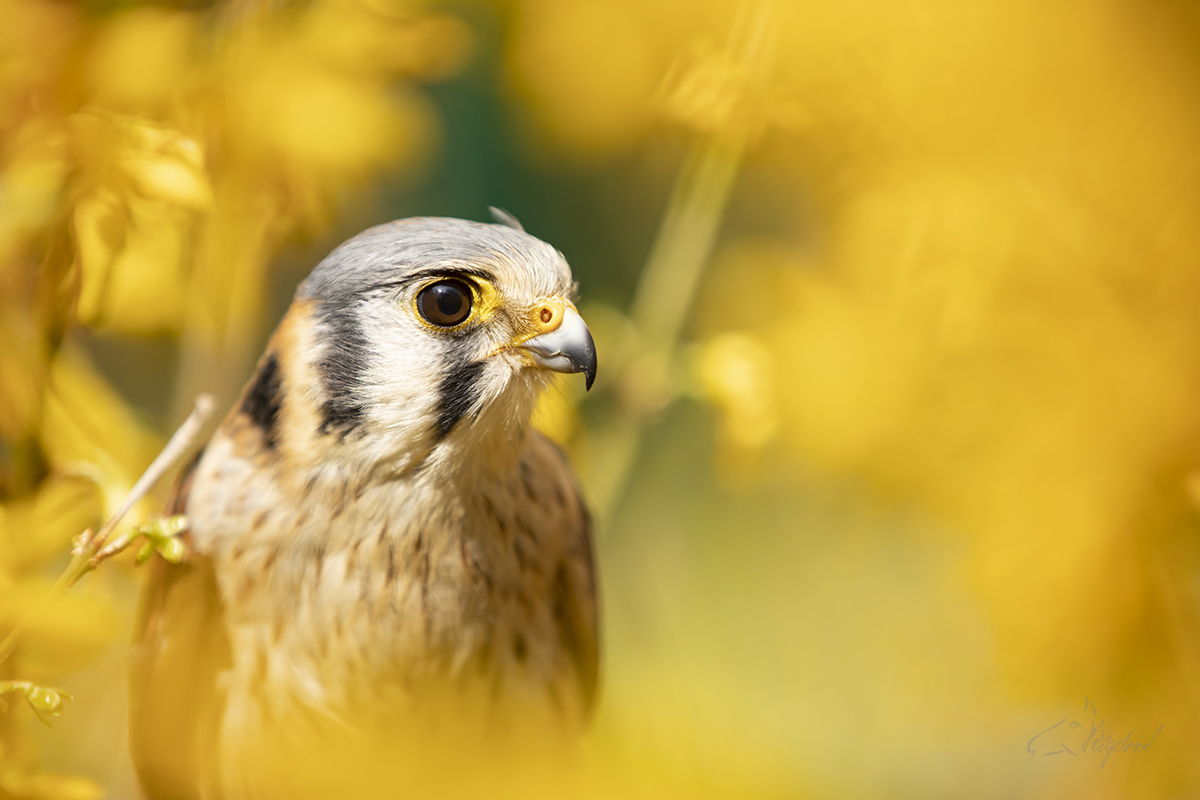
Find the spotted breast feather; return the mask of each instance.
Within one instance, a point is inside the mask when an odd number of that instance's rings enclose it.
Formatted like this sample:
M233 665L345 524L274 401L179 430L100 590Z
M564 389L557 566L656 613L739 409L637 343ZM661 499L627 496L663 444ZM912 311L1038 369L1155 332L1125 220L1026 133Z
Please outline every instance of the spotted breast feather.
M533 740L557 744L582 727L595 697L598 659L595 584L588 515L563 453L529 423L535 401L554 371L595 373L595 346L573 304L570 271L557 251L512 226L417 218L371 229L335 250L302 285L241 397L180 483L170 510L187 514L189 557L182 565L152 562L135 639L131 680L131 740L137 771L150 798L394 796L400 776L438 764L437 751L462 761L464 743L476 742L483 754Z

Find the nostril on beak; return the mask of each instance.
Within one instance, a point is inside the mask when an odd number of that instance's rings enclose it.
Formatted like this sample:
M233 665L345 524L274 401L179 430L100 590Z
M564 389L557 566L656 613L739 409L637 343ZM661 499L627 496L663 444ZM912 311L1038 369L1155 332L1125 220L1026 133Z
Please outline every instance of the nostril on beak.
M555 298L546 301L537 308L533 316L534 325L539 333L547 333L557 330L562 324L565 306L559 299Z

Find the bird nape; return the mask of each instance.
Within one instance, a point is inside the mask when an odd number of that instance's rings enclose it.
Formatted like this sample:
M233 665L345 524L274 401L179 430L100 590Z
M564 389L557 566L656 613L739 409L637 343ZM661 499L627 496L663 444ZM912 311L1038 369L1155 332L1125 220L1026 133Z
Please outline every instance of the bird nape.
M562 748L584 725L595 696L598 658L596 593L588 514L562 452L530 424L535 402L554 372L584 372L589 389L597 371L593 339L574 305L575 286L563 255L514 224L485 224L453 219L415 218L375 227L338 246L302 283L242 395L181 481L170 511L187 514L190 558L179 566L155 558L144 594L131 668L131 746L141 782L149 798L234 798L392 796L430 781L481 774L462 764L501 766L511 754Z

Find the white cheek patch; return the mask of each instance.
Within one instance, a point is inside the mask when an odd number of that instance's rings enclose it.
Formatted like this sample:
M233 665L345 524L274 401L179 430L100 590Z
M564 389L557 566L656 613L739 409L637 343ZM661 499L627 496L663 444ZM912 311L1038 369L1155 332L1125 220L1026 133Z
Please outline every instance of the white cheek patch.
M532 403L545 380L521 355L507 350L513 334L513 321L509 315L531 307L542 297L570 293L570 270L557 252L543 244L522 258L483 265L498 274L497 285L503 288L501 309L481 326L459 333L435 331L419 319L413 305L413 287L394 294L367 294L351 307L329 318L317 329L312 346L323 384L313 389L326 395L319 399L323 419L335 421L322 427L321 435L339 435L341 443L369 463L391 463L403 469L401 462L421 463L430 450L452 434L466 442L482 432L462 430L495 407L501 416L489 419L488 426L521 427L532 412Z
M420 449L422 441L430 435L441 372L442 352L428 332L404 310L384 301L368 303L360 308L360 323L369 333L366 361L358 393L365 409L365 422L371 434L357 439L358 445L379 451L367 457L385 458L391 454Z
M458 427L464 419L475 419L484 407L503 393L515 370L513 359L504 354L493 355L507 334L505 323L493 324L462 336L442 335L425 327L403 304L380 299L359 307L359 324L369 335L363 374L355 394L365 410L364 427L370 430L369 436L347 436L346 443L374 451L363 455L383 458L402 452L419 453L427 450Z

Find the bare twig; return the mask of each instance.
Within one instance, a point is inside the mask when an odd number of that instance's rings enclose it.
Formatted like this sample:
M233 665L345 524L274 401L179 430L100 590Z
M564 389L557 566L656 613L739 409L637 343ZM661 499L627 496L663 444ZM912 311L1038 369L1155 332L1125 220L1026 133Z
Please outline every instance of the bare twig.
M215 407L215 400L211 395L205 394L197 397L193 411L138 480L118 509L95 535L88 529L75 538L70 560L37 608L24 619L18 622L0 644L0 664L9 657L23 638L30 626L85 575L96 568L102 562L126 549L141 533L136 530L129 531L109 542L113 532L129 512L178 462L193 446L198 436Z
M100 551L96 560L102 560L112 554L100 549L123 518L193 446L197 436L215 407L215 398L208 394L202 394L196 399L194 409L133 487L121 506L105 524L89 544Z

